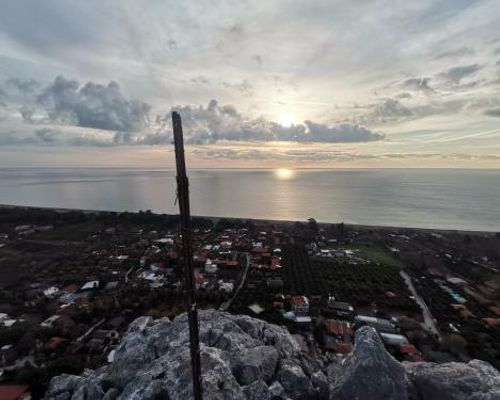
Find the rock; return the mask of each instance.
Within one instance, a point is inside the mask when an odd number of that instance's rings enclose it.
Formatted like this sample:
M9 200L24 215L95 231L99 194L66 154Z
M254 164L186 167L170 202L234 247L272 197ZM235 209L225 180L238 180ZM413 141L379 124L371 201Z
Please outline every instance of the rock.
M351 400L431 400L440 399L463 400L487 400L500 399L500 373L487 363L475 360L466 364L398 363L385 349L378 335L372 328L364 327L357 331L354 350L343 360L338 357L312 358L301 352L299 346L286 329L257 319L211 310L199 312L200 328L200 355L202 371L203 400L274 400L278 399ZM116 350L114 362L95 371L87 370L80 376L62 375L52 379L45 398L52 400L150 400L156 399L181 400L192 398L192 384L187 316L183 314L174 320L141 318L133 322Z
M232 369L234 375L240 384L247 385L258 379L269 381L274 374L279 356L278 351L272 346L257 346L238 355L232 361L233 366Z
M334 398L341 400L355 399L360 400L408 400L405 376L405 371L402 365L387 352L377 332L372 327L362 327L356 332L354 349L344 360L333 385Z
M281 384L277 381L274 381L269 387L269 391L273 397L271 398L285 398L286 396L285 390Z
M105 394L102 400L116 400L119 394L119 391L115 388L110 388Z
M245 395L248 400L270 400L273 396L265 382L261 380L257 380L250 384L244 387L243 390Z
M272 390L280 393L285 385L296 398L301 398L301 386L308 394L315 393L311 378L321 364L301 354L299 346L286 329L246 316L239 316L213 310L199 312L200 330L200 355L202 367L202 383L204 399L246 400L250 396L263 399L271 399L274 395L266 383L279 381L280 376L289 381L285 384L275 383ZM173 321L166 319L154 320L148 317L140 317L130 325L115 353L114 363L95 371L87 371L83 377L65 376L54 378L46 395L46 399L55 399L55 396L62 395L73 400L84 399L127 400L163 398L173 400L192 398L191 371L187 314L182 314ZM278 365L295 367L300 373L294 375L285 367L278 376ZM322 384L315 375L316 384ZM297 377L297 383L290 382Z
M280 364L279 370L277 376L279 381L285 390L287 396L293 399L310 399L314 398L314 390L311 381L306 375L298 362L288 359L283 359Z
M419 397L423 400L436 400L440 399L455 400L496 400L500 399L500 372L486 362L477 360L473 360L468 363L463 363L453 362L442 364L428 363L424 362L420 363L403 363L405 369L408 377Z
M46 396L49 398L56 398L58 395L73 392L77 386L79 382L83 380L83 377L78 376L63 374L64 375L57 376L52 379L48 390Z

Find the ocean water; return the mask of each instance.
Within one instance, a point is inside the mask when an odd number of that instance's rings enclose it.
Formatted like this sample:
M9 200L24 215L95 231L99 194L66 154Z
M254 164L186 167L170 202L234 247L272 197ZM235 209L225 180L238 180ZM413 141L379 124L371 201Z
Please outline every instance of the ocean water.
M311 217L323 222L340 222L373 225L472 230L500 231L500 170L418 169L267 170L263 169L245 170L189 170L192 215L290 220L304 220ZM0 169L0 204L123 211L151 210L156 212L177 213L175 171L167 170L83 169Z

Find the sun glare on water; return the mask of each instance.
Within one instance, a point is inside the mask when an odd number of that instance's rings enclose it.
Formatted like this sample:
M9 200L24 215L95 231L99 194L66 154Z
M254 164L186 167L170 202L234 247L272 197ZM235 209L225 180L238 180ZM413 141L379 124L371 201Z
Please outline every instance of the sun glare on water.
M281 180L287 180L291 179L295 177L295 171L291 169L284 168L281 168L274 170L274 174L276 177L277 178Z

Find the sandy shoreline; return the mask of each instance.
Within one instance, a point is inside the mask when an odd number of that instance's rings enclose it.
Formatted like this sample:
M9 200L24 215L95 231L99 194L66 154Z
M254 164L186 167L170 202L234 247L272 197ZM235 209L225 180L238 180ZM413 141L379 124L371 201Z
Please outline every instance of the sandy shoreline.
M402 231L451 234L456 234L490 236L496 235L497 231L464 230L460 230L433 228L420 228L400 226L369 225L344 223L344 226L359 230ZM118 213L138 213L138 211L124 211L104 210L82 209L77 209L57 207L45 207L20 205L0 204L0 208L7 209L30 209L51 210L62 213L73 211L78 211L90 214L109 213L113 212ZM221 219L251 221L257 225L265 225L269 224L287 226L300 222L308 222L303 220L279 220L237 217L221 217L197 215L193 215L192 217L212 219L210 220L215 221ZM320 227L327 227L341 223L343 221L333 222L317 222ZM162 215L162 213L153 212L153 214ZM177 215L175 214L164 214L167 215Z

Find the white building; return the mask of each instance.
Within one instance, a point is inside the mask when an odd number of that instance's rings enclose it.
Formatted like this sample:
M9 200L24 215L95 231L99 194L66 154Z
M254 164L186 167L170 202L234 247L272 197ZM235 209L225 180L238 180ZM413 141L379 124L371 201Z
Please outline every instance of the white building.
M42 327L47 328L51 328L55 321L57 321L60 317L61 316L56 314L48 318L40 324Z
M95 289L99 287L99 281L89 281L82 286L80 290L88 290Z
M214 263L208 258L207 258L204 269L206 274L207 273L213 274L217 273L217 265Z
M52 297L58 294L59 293L59 289L57 287L53 286L44 290L43 293L46 297Z

